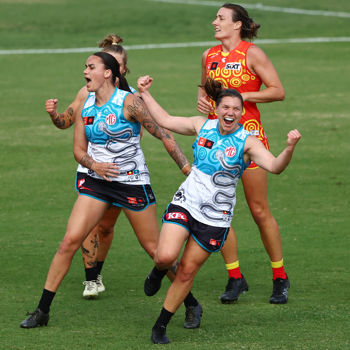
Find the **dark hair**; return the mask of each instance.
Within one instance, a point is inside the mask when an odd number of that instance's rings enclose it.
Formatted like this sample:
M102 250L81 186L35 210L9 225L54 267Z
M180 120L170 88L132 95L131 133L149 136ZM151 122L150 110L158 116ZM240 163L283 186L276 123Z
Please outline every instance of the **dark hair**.
M129 85L126 79L120 72L120 67L118 61L111 54L104 52L97 52L93 54L93 55L101 58L103 62L106 69L110 69L112 72L112 82L115 86L116 78L120 79L119 80L119 85L118 87L119 89L131 92Z
M233 89L225 89L220 81L215 80L211 77L207 77L204 86L203 86L207 95L213 100L214 100L217 106L219 105L223 97L229 96L230 97L236 97L241 101L241 105L243 108L243 103L244 103L243 99L241 95L237 90Z
M116 53L121 55L123 59L123 62L126 68L126 72L125 74L130 72L129 68L127 66L127 52L122 45L119 45L124 41L121 37L116 34L108 34L103 40L98 43L98 47L102 48L103 53L104 52L111 53Z
M241 32L240 33L242 39L245 38L252 39L257 36L257 32L260 27L260 24L254 22L252 18L250 18L248 13L246 9L238 4L226 3L221 7L224 8L231 9L232 11L232 18L233 22L237 22L238 21L242 22Z

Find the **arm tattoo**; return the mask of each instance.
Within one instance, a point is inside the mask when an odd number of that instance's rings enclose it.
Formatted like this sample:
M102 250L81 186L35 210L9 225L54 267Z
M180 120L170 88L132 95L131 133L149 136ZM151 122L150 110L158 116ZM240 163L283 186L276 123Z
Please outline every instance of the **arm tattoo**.
M68 126L66 127L70 127L74 122L73 118L74 112L73 108L71 107L69 107L67 111L67 118Z
M132 103L127 108L132 118L138 120L147 130L151 135L159 139L163 142L164 146L169 154L174 160L178 166L181 170L189 163L184 154L171 133L167 130L159 126L152 118L146 106L141 98L135 98Z
M91 168L94 162L94 160L87 154L86 154L80 159L79 163L83 166L90 169L91 170L92 170Z
M56 113L56 115L52 117L52 120L54 124L55 124L57 128L64 129L70 127L74 122L73 118L74 112L73 108L71 107L69 107L66 113Z
M65 114L59 113L55 113L57 114L53 117L52 118L53 123L55 124L57 128L63 128L65 126L64 115Z

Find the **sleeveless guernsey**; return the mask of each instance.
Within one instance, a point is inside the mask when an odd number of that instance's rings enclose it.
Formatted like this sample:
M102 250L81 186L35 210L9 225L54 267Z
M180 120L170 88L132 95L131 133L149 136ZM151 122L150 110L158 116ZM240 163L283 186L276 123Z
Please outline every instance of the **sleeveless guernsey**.
M243 158L245 142L250 133L241 127L233 133L228 135L221 135L218 128L218 119L215 120L207 120L201 129L199 134L192 147L193 149L194 160L190 174L181 185L173 197L172 204L178 205L188 210L195 219L207 225L219 227L229 227L233 217L234 208L236 201L236 187L239 179L246 168L249 164L245 164Z
M222 44L211 48L208 53L206 60L206 75L222 83L225 88L231 88L235 89L241 93L255 91L259 91L262 84L262 82L260 78L249 70L246 59L248 49L255 44L245 41L241 41L237 47L228 53L222 52ZM258 137L263 143L265 148L269 149L268 141L263 128L261 124L260 113L255 103L245 101L242 116L240 122L245 129L249 131L251 135ZM207 117L210 119L216 119L217 117L215 112ZM215 110L215 102L211 100L211 104Z
M84 123L86 136L89 142L87 152L95 161L116 163L119 167L120 173L117 178L111 178L111 180L123 183L139 185L150 184L150 176L140 144L140 135L141 125L137 122L131 122L126 119L123 114L123 109L125 98L130 93L116 88L113 95L107 103L102 106L96 106L96 100L95 93L90 93L82 109L82 116ZM88 169L88 175L95 178L102 179L99 175ZM78 172L86 172L86 168L79 166Z

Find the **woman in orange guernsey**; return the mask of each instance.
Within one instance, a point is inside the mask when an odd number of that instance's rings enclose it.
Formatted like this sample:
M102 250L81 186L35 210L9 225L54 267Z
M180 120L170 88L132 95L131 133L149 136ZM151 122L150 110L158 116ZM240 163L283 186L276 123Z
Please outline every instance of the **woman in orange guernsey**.
M244 110L240 122L246 130L256 137L269 149L268 141L260 119L260 113L256 104L283 100L285 95L283 86L276 70L266 54L258 47L252 43L242 40L246 38L250 40L257 36L257 32L260 26L251 19L245 9L239 5L226 3L219 10L213 23L215 31L215 38L222 43L205 51L202 57L202 86L208 76L220 81L226 88L234 88L240 92L244 101ZM267 198L267 172L252 162L248 169L243 173L242 180L246 199L254 219L259 228L262 241L269 256L271 263L273 275L273 290L269 303L278 304L285 304L288 300L289 281L284 269L280 231L277 223L270 211ZM248 290L248 285L240 270L237 249L237 239L232 226L222 251L229 277L225 292L221 296L222 303L232 303L238 300L239 295ZM209 119L216 119L215 103L209 99L202 87L199 88L197 109L202 113L207 114ZM260 90L262 84L266 87Z

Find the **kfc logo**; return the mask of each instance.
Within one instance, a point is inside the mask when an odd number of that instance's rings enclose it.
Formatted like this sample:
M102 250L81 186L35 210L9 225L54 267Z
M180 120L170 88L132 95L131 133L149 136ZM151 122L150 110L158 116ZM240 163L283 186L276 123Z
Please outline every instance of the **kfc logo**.
M181 220L187 222L188 222L188 218L187 218L186 214L179 212L174 212L172 213L167 213L166 216L166 220Z

